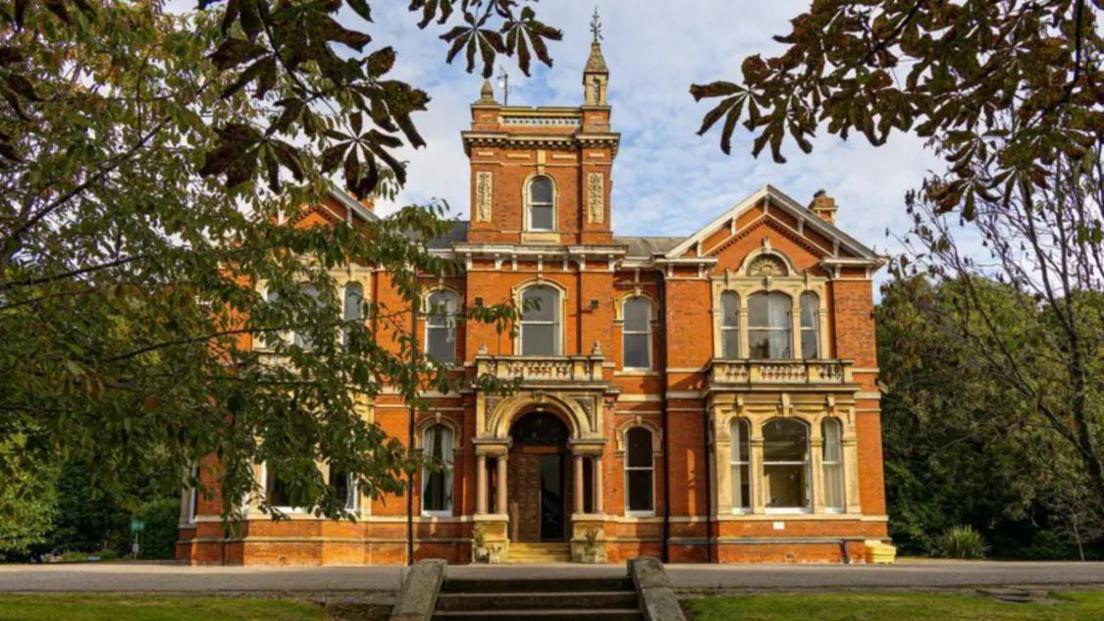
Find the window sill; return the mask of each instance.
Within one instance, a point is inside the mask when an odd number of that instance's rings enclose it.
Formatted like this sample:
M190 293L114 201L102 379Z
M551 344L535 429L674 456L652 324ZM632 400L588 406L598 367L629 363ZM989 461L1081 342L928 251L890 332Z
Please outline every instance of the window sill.
M809 515L814 514L810 508L797 507L795 508L767 508L763 510L766 515Z
M630 376L659 376L658 372L650 368L633 368L629 367L615 372L614 375L619 377Z
M426 518L449 518L453 517L453 513L450 509L446 511L421 511L421 517Z
M654 510L650 511L630 511L626 512L625 516L631 518L654 518L656 514Z

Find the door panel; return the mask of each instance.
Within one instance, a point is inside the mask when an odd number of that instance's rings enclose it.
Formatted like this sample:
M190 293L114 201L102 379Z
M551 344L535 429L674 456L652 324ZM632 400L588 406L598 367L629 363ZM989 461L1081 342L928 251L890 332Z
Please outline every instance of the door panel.
M516 502L516 516L517 524L513 531L517 533L517 540L523 542L540 542L541 526L540 512L541 488L541 455L521 453L515 453L510 456L509 496L512 504Z

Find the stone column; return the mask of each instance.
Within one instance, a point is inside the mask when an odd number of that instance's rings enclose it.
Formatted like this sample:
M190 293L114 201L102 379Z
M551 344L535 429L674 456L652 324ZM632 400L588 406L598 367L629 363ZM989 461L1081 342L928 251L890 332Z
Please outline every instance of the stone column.
M714 432L715 481L716 489L714 496L716 500L717 515L731 514L733 501L732 495L731 464L731 444L737 438L731 438L729 430L723 427L721 422L724 418L719 411L715 413Z
M795 359L802 359L801 342L801 335L800 294L792 299L791 322L791 357Z
M738 332L739 338L739 356L746 359L750 358L750 350L748 328L749 313L746 295L740 299Z
M753 415L750 419L750 440L749 473L751 512L757 514L764 513L767 497L765 479L763 475L763 450L764 442L762 434L762 421Z
M853 424L846 424L843 433L842 439L844 480L845 484L845 510L850 514L862 514L861 500L859 490L859 473L857 438ZM853 420L853 415L849 418Z
M497 456L497 472L496 505L496 514L505 515L508 513L507 499L508 494L507 475L507 454L504 453Z
M573 455L574 463L574 513L579 514L584 514L584 489L583 456L577 453Z
M476 480L477 482L477 503L476 512L481 515L487 513L488 507L488 483L486 458L486 454L478 454L476 462L477 474Z
M809 478L812 511L816 514L824 513L824 496L823 445L824 441L821 431L821 425L815 421L810 423L811 438L810 443L810 449L811 455L809 460L811 472Z
M593 457L592 472L594 478L593 489L595 496L593 506L595 514L604 514L603 474L602 467L602 458L600 454Z

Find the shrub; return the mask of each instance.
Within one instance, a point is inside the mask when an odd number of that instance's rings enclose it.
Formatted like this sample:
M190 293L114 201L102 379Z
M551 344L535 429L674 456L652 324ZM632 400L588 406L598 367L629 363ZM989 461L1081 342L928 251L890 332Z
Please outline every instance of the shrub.
M984 540L980 534L970 526L956 526L948 529L938 538L936 551L939 555L946 558L965 559L979 559L984 557L985 544Z

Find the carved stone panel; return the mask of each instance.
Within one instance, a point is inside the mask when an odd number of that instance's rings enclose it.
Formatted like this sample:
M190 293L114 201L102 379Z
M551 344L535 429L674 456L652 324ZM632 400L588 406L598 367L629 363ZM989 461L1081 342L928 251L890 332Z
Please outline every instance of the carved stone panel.
M587 178L587 221L590 223L601 223L605 221L604 213L605 209L604 200L605 189L604 174L599 172L590 172Z
M481 222L491 222L493 214L492 208L493 198L493 173L488 171L480 171L476 173L476 191L475 220Z

